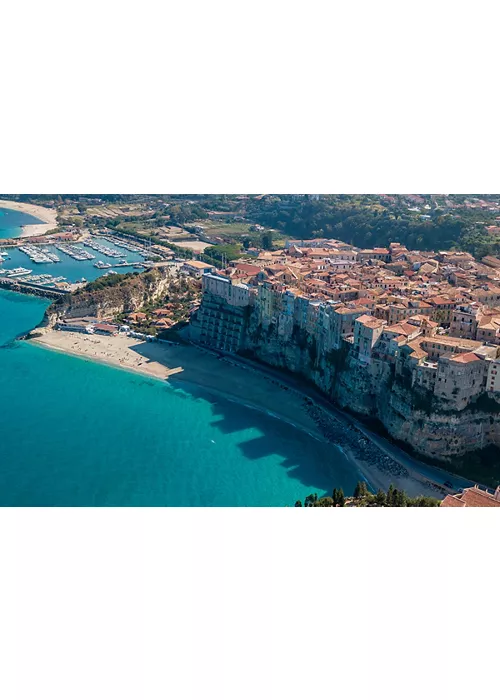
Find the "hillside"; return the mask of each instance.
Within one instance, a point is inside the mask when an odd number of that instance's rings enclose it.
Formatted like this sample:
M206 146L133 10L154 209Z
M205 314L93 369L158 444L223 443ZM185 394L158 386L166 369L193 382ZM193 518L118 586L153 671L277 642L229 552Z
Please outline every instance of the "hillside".
M119 314L132 312L143 306L160 298L165 292L172 278L169 268L155 268L147 272L122 275L115 275L102 278L88 284L83 288L53 303L47 310L42 325L52 327L61 317L72 318L91 316L100 319L114 317Z

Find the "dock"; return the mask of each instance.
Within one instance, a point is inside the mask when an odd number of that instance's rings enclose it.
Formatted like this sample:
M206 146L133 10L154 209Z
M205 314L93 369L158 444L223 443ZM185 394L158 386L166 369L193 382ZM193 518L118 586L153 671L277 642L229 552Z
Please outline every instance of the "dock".
M63 297L70 293L70 291L66 290L50 288L34 283L24 282L15 278L0 278L0 289L5 288L20 293L26 293L51 299L58 299Z

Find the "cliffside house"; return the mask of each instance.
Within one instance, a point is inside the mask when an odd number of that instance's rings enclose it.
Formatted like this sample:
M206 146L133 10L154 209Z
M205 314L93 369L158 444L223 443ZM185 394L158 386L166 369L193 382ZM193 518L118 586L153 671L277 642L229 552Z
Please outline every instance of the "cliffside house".
M354 325L354 348L358 355L360 361L368 364L371 362L372 350L386 325L386 322L372 316L366 315L362 315L355 320Z

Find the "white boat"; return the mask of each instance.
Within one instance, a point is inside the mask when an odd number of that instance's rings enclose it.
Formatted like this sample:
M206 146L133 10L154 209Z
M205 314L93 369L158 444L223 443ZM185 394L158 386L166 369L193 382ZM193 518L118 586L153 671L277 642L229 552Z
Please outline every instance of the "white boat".
M34 271L25 268L19 267L20 268L15 268L11 270L7 271L7 276L10 277L14 277L25 276L32 273Z

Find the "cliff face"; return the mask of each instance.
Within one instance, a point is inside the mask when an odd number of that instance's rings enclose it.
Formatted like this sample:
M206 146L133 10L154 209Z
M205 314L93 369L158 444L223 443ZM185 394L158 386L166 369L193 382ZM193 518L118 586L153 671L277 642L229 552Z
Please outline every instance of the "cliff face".
M483 449L489 445L500 446L500 405L492 398L488 398L486 410L475 404L462 411L449 411L444 403L435 399L430 407L423 409L417 393L394 383L389 391L381 392L376 413L393 438L409 443L418 452L426 456L447 461L470 452Z
M121 313L134 311L149 302L153 302L164 295L172 278L169 271L164 268L156 268L150 271L135 275L128 276L113 283L112 277L108 286L99 287L99 282L90 284L80 290L57 301L48 308L41 325L48 327L54 326L61 317L72 318L91 316L100 319L112 317Z
M349 353L347 345L343 350L335 350L325 353L320 352L305 334L293 332L291 338L281 339L274 325L267 330L250 326L245 339L245 350L250 350L259 359L278 368L284 368L300 374L315 384L339 406L368 417L378 418L392 437L408 444L423 456L445 461L491 445L500 446L500 404L490 397L483 403L474 404L462 411L451 411L445 402L421 393L394 376L393 368L386 363L374 360L370 365L363 365Z

